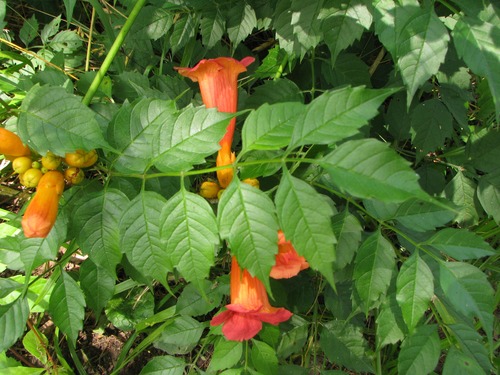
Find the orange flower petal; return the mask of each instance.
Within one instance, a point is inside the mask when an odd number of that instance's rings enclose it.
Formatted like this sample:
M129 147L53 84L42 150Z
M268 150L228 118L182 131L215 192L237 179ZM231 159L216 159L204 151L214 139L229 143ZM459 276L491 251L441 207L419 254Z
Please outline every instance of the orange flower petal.
M239 266L234 256L232 262L230 279L231 297L231 304L226 306L227 310L214 317L211 322L212 326L223 324L223 333L227 339L231 340L240 341L247 340L255 336L262 328L262 322L266 322L275 325L287 320L292 316L291 312L283 308L277 308L270 305L265 287L259 279L251 276L247 270L242 270Z
M290 241L286 241L284 234L280 229L278 232L278 254L276 254L276 264L272 267L270 275L273 279L290 278L295 276L302 270L307 269L309 265L305 258L299 255L294 248Z
M58 210L59 199L64 189L64 178L61 172L55 171L49 171L41 178L38 184L36 193L34 197L29 203L22 220L22 226L25 236L29 238L36 237L45 238L49 233L56 221Z

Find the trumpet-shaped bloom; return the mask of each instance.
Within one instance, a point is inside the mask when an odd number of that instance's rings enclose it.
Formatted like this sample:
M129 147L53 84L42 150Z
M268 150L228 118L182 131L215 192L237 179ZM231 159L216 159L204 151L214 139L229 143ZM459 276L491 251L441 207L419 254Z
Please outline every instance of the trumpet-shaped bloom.
M302 270L307 269L309 265L305 258L299 255L294 248L290 241L287 241L283 233L280 229L278 232L278 254L276 254L276 262L271 271L270 276L275 279L290 278L297 275Z
M180 67L176 68L180 74L191 79L193 81L199 83L200 90L203 102L207 108L216 108L221 112L235 113L237 109L237 99L238 95L237 86L237 78L239 74L246 71L246 67L255 60L253 57L247 57L239 61L235 59L227 57L220 57L213 59L205 59L200 61L197 65L192 68ZM232 118L229 123L226 132L220 143L221 147L217 157L217 166L228 165L234 163L234 155L231 151L231 146L235 128L236 119ZM222 188L226 188L229 184L233 175L232 169L224 169L217 172L219 183Z
M4 128L0 128L0 153L7 155L13 158L21 156L27 156L31 155L30 149L24 145L21 139L14 133Z
M39 237L43 238L47 236L55 223L57 216L59 199L64 190L64 178L61 172L55 171L50 171L43 175L38 184L36 193L34 197L30 202L26 210L22 220L22 225L24 233L26 237Z
M271 324L276 325L287 320L292 316L291 312L283 308L272 307L269 302L266 290L262 282L255 277L252 277L247 270L242 270L239 266L234 256L232 260L230 279L230 285L231 303L226 306L227 310L219 314L212 319L210 324L213 326L223 324L222 332L228 340L239 341L248 340L255 336L262 328L262 322L266 322Z

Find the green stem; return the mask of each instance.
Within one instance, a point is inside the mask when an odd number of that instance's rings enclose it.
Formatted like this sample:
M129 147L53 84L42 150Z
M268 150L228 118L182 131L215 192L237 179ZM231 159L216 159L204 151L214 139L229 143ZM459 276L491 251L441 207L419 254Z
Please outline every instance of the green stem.
M285 55L285 56L282 62L278 68L277 72L276 72L274 77L273 80L277 80L277 79L281 78L282 75L285 67L288 62L288 55Z
M315 61L315 50L313 50L311 54L311 58L310 62L311 64L311 76L312 86L310 91L312 101L315 97L316 85L315 79L316 81L315 74L315 65L314 67Z
M446 1L444 0L438 0L439 4L440 3L450 10L455 14L459 14L461 12L456 8L454 7Z
M85 105L89 105L93 97L97 91L104 77L112 63L112 62L119 51L125 39L140 11L145 4L146 0L137 0L127 20L120 31L113 44L102 65L92 83L84 98L83 97L83 102Z

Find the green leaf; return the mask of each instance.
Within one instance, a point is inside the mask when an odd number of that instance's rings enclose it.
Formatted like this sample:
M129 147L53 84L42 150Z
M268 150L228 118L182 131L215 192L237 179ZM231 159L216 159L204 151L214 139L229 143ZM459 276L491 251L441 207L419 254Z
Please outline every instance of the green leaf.
M136 19L130 32L130 35L135 39L150 39L157 40L166 34L170 29L173 23L173 13L165 9L154 6L144 6L141 10Z
M52 49L57 52L61 52L67 55L71 54L77 51L82 45L82 40L75 31L69 30L64 30L55 35L53 39L50 41L49 46Z
M380 300L387 292L395 266L395 254L392 245L382 234L379 229L367 238L361 245L358 250L354 263L354 270L353 277L355 281L355 287L364 304L364 309L366 315L371 308L375 307Z
M283 103L289 102L296 103L304 103L304 97L300 89L295 82L284 78L279 79L271 80L267 80L261 85L256 87L253 93L246 101L245 105L249 108L257 108L262 105L266 104Z
M67 335L69 341L75 345L79 332L83 327L85 301L83 293L76 281L66 272L62 270L61 275L57 280L50 297L49 306L49 311L55 324L61 331Z
M362 198L375 199L385 202L399 202L418 197L428 201L427 194L419 187L417 174L409 167L409 163L393 151L388 145L373 139L364 139L345 142L325 157L320 163L330 175L334 183L342 190L356 197Z
M455 348L451 347L447 354L442 373L443 375L468 374L473 375L486 374L476 361L472 358L466 355Z
M25 349L32 355L40 361L44 366L47 362L47 356L48 340L46 336L35 327L33 326L31 330L24 336L22 342Z
M77 0L63 0L65 6L66 16L68 26L70 25L72 20L74 8L76 4Z
M476 134L474 132L471 136L472 141L470 157L472 160L473 166L481 171L485 172L494 173L500 169L500 147L497 147L500 142L500 133L493 128L486 128Z
M323 10L324 16L321 26L324 36L324 40L330 51L331 64L334 65L339 54L356 41L360 39L365 29L369 29L372 19L371 13L362 0L351 0L347 1L335 0L328 3L333 9Z
M298 118L306 107L300 103L276 103L274 104L264 104L250 114L246 119L242 130L243 152L250 150L277 150L288 145L290 141L294 127Z
M129 201L125 194L118 190L109 188L111 189L104 190L89 194L81 198L72 215L73 225L79 229L77 236L77 241L83 252L96 264L104 268L112 275L116 275L116 266L121 260L119 221L123 213L124 209L128 206Z
M344 366L356 372L374 372L369 355L370 352L366 341L363 336L361 329L349 323L338 321L331 321L326 324L320 334L320 345L329 360L338 365Z
M174 24L173 30L170 39L170 44L172 53L176 53L178 51L188 43L190 39L195 36L195 32L198 28L199 20L199 15L191 13L187 13L182 15Z
M454 44L459 56L462 58L472 71L479 75L485 76L488 80L489 85L496 108L497 120L500 116L500 78L498 74L500 70L500 61L498 57L500 54L500 49L496 41L500 40L500 22L499 17L492 3L485 7L480 18L466 16L460 17L454 28L452 33Z
M320 28L320 22L318 18L319 13L323 4L323 0L305 3L300 0L292 0L292 23L294 36L301 47L300 57L304 57L304 52L315 48L320 43L322 34Z
M410 375L426 375L432 372L437 365L441 351L439 338L436 325L423 325L416 328L414 332L403 341L401 345L401 349L398 358L398 374L402 375L406 374Z
M397 57L398 38L403 34L404 25L409 21L413 14L419 11L418 3L414 0L412 5L409 0L404 6L393 0L376 0L373 2L375 31L379 39L387 50L390 52L395 60Z
M19 246L22 251L20 253L20 258L24 264L24 268L27 273L31 273L35 268L41 265L46 261L55 259L57 255L61 245L66 240L67 226L67 220L63 212L60 212L55 224L49 233L46 238L25 238L24 236L20 236Z
M280 359L286 359L291 355L295 353L300 353L304 346L308 338L309 330L310 326L308 322L294 314L290 320L294 327L282 335L279 344L277 348L276 353Z
M403 81L407 87L407 98L408 108L416 91L416 90L432 76L438 72L440 65L444 62L450 38L446 28L435 13L433 6L428 5L425 7L412 10L410 15L406 21L401 33L398 37L397 52L397 65L401 73Z
M23 284L11 279L8 279L0 278L0 299L4 298L10 294L14 291L19 290L23 288Z
M105 310L106 315L110 322L120 330L131 330L136 328L141 323L154 315L154 309L155 305L152 293L143 288L135 288L130 291L125 292L115 295L108 303Z
M154 346L159 349L163 350L170 354L187 354L196 346L203 332L204 326L203 324L188 316L182 316L176 318L173 323L165 327L159 338L154 342Z
M306 4L299 0L281 0L276 4L274 19L274 28L281 48L285 50L289 56L298 56L302 59L308 51L317 46L321 39L321 35L319 15L323 1L311 2Z
M481 237L476 234L465 229L451 228L444 228L438 232L425 242L426 245L430 245L435 248L443 252L454 259L461 260L476 259L487 256L495 255L496 253L486 241Z
M95 264L91 259L87 259L80 265L80 285L84 293L88 307L94 310L96 317L99 317L100 313L114 294L115 288L115 280L114 276L111 272L104 268Z
M234 114L218 112L214 109L206 109L203 107L195 108L192 106L188 106L163 122L158 139L154 146L154 152L155 156L154 163L157 168L163 172L180 171L191 169L193 165L205 162L205 158L217 151L220 147L219 142L225 133L230 119L235 116Z
M439 205L432 202L428 202L417 199L410 199L410 200L403 202L397 210L394 216L399 223L412 230L422 232L433 230L438 227L443 226L452 220L456 215L456 213L451 205L449 209L442 207L448 203L444 201Z
M393 137L398 141L410 139L410 129L411 125L410 118L410 114L408 111L406 101L406 97L405 93L401 92L392 97L384 117L388 127L388 130Z
M412 141L417 150L417 160L421 159L424 155L432 151L436 151L439 147L443 147L446 138L448 138L452 135L453 127L453 119L447 108L443 105L441 101L437 99L431 99L420 103L413 109L410 116Z
M42 86L35 85L28 92L20 108L17 129L19 136L30 148L44 156L50 149L54 154L63 156L67 153L80 149L89 150L102 147L109 148L102 134L94 112L84 105L78 97L70 94L62 87Z
M0 352L7 351L21 336L24 332L29 313L29 306L26 298L18 298L13 302L6 305L0 305L0 332L3 332L0 336Z
M254 77L259 78L275 78L280 75L284 67L288 61L286 52L282 49L280 49L277 45L268 51L268 55L263 59L261 65L258 66L256 70L253 74ZM264 84L268 83L274 81L265 81Z
M252 345L251 354L252 362L258 372L264 375L273 375L277 373L278 367L278 359L276 355L275 349L263 342L253 339L252 340Z
M30 19L26 19L22 27L19 32L19 37L26 47L28 47L31 42L37 37L39 25L34 13Z
M359 134L359 129L368 123L370 119L377 115L379 106L385 99L400 89L367 89L362 86L356 87L345 87L326 92L308 104L304 114L297 120L289 148L294 148L298 146L309 144L334 144Z
M165 198L155 192L142 191L136 198L132 200L124 212L120 222L121 242L121 251L126 254L129 261L136 269L144 275L151 276L165 285L167 282L167 273L172 271L173 267L167 250L162 243L162 238L160 234L160 219L163 208L167 202Z
M243 1L239 1L231 6L228 13L227 26L227 31L229 38L233 44L233 48L237 47L239 43L243 41L252 31L257 25L257 20L255 10L250 5Z
M200 25L202 40L204 46L209 49L213 48L216 44L220 42L226 29L226 22L220 10L216 7L210 7L203 11L201 20Z
M218 213L218 223L221 237L228 241L228 246L236 257L240 266L262 281L269 291L269 276L271 268L275 262L275 255L278 251L278 226L273 201L263 192L234 178L232 182L224 192L219 202Z
M402 310L402 314L410 333L412 333L428 308L430 300L434 295L434 285L433 274L429 267L419 255L418 251L415 251L402 265L398 275L396 284L397 290L396 298L398 303Z
M208 370L210 372L215 372L229 368L233 367L240 361L242 354L243 350L243 346L242 342L230 341L227 340L222 336L219 341L215 344L214 349Z
M333 66L328 62L324 62L321 67L321 72L325 80L333 87L338 87L346 85L357 86L364 86L371 87L371 77L369 71L369 66L354 54L348 53L341 53Z
M332 217L332 226L336 239L337 237L336 252L336 258L334 263L334 267L340 270L345 268L351 262L355 255L361 240L363 229L357 218L347 210Z
M185 279L198 285L208 276L210 268L214 262L214 256L219 244L216 219L212 209L207 201L198 195L182 189L168 200L161 213L159 221L160 229L160 235L164 242L166 251L170 259L171 264L182 274Z
M216 286L212 281L205 280L196 287L192 284L189 284L185 287L177 300L176 307L176 313L181 315L196 316L204 315L210 312L214 309L220 306L223 294L221 288ZM200 285L202 289L201 292L197 289Z
M443 298L449 301L454 308L459 312L472 319L475 317L479 319L488 338L491 343L493 328L494 292L485 274L479 269L467 263L457 262L440 262L439 267L439 284L443 292Z
M157 356L152 359L144 366L139 375L183 375L186 364L181 358L170 356Z
M468 325L461 323L453 324L448 326L457 341L459 347L464 354L471 358L474 358L480 365L483 370L488 374L493 370L489 358L489 354L484 344L482 336L473 328Z
M335 258L335 246L336 241L331 224L331 218L334 213L325 198L306 182L292 176L286 169L280 182L275 199L279 222L287 240L291 242L298 253L306 258L312 268L321 272L333 286L334 283L332 263Z
M133 104L122 106L108 127L108 137L112 146L116 148L120 153L113 161L113 168L126 173L135 172L141 173L145 172L150 165L154 155L152 143L158 139L159 130L162 125L172 120L172 114L176 112L175 103L172 101L166 101L155 99L143 99Z
M481 177L479 181L477 193L478 199L483 207L487 214L493 217L497 224L500 224L500 171L492 173Z
M477 184L473 180L467 177L459 170L457 173L444 189L445 196L458 207L459 212L454 221L461 224L466 224L468 225L477 224L479 217L476 207L476 196L475 198Z
M41 38L42 42L44 45L48 42L50 38L56 34L59 30L60 20L61 22L61 16L59 15L47 24L44 27L41 32Z
M473 98L470 92L466 90L461 88L457 84L440 83L440 91L442 100L448 109L462 129L467 128L468 124L468 117L467 113L469 105Z
M404 339L407 334L407 330L401 309L397 301L395 293L390 293L386 298L380 307L378 315L376 319L377 328L376 335L377 340L376 345L378 350L387 345L396 343Z

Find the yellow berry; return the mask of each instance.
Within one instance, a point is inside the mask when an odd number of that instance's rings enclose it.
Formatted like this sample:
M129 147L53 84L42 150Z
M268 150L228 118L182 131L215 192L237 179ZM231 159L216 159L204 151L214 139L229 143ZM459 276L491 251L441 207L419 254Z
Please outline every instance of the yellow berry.
M79 184L84 180L84 173L82 169L75 167L70 167L64 171L64 177L67 182L74 185Z
M29 169L32 167L32 161L30 157L24 156L20 156L22 157L18 157L13 160L12 165L14 172L20 174L24 173Z
M36 187L43 174L40 169L32 168L30 168L20 175L20 180L23 185L30 188Z
M210 181L206 181L201 184L199 194L203 197L207 199L213 199L217 198L218 193L220 189L220 187L216 182Z
M250 185L258 189L260 188L260 184L258 179L252 178L248 178L241 181L244 183Z
M91 150L87 152L87 151L79 149L72 153L67 153L65 156L65 160L66 164L72 167L82 168L86 168L91 166L96 163L98 159L98 155L96 150Z
M49 151L41 160L42 165L48 170L56 170L59 166L61 164L62 158L56 155Z

